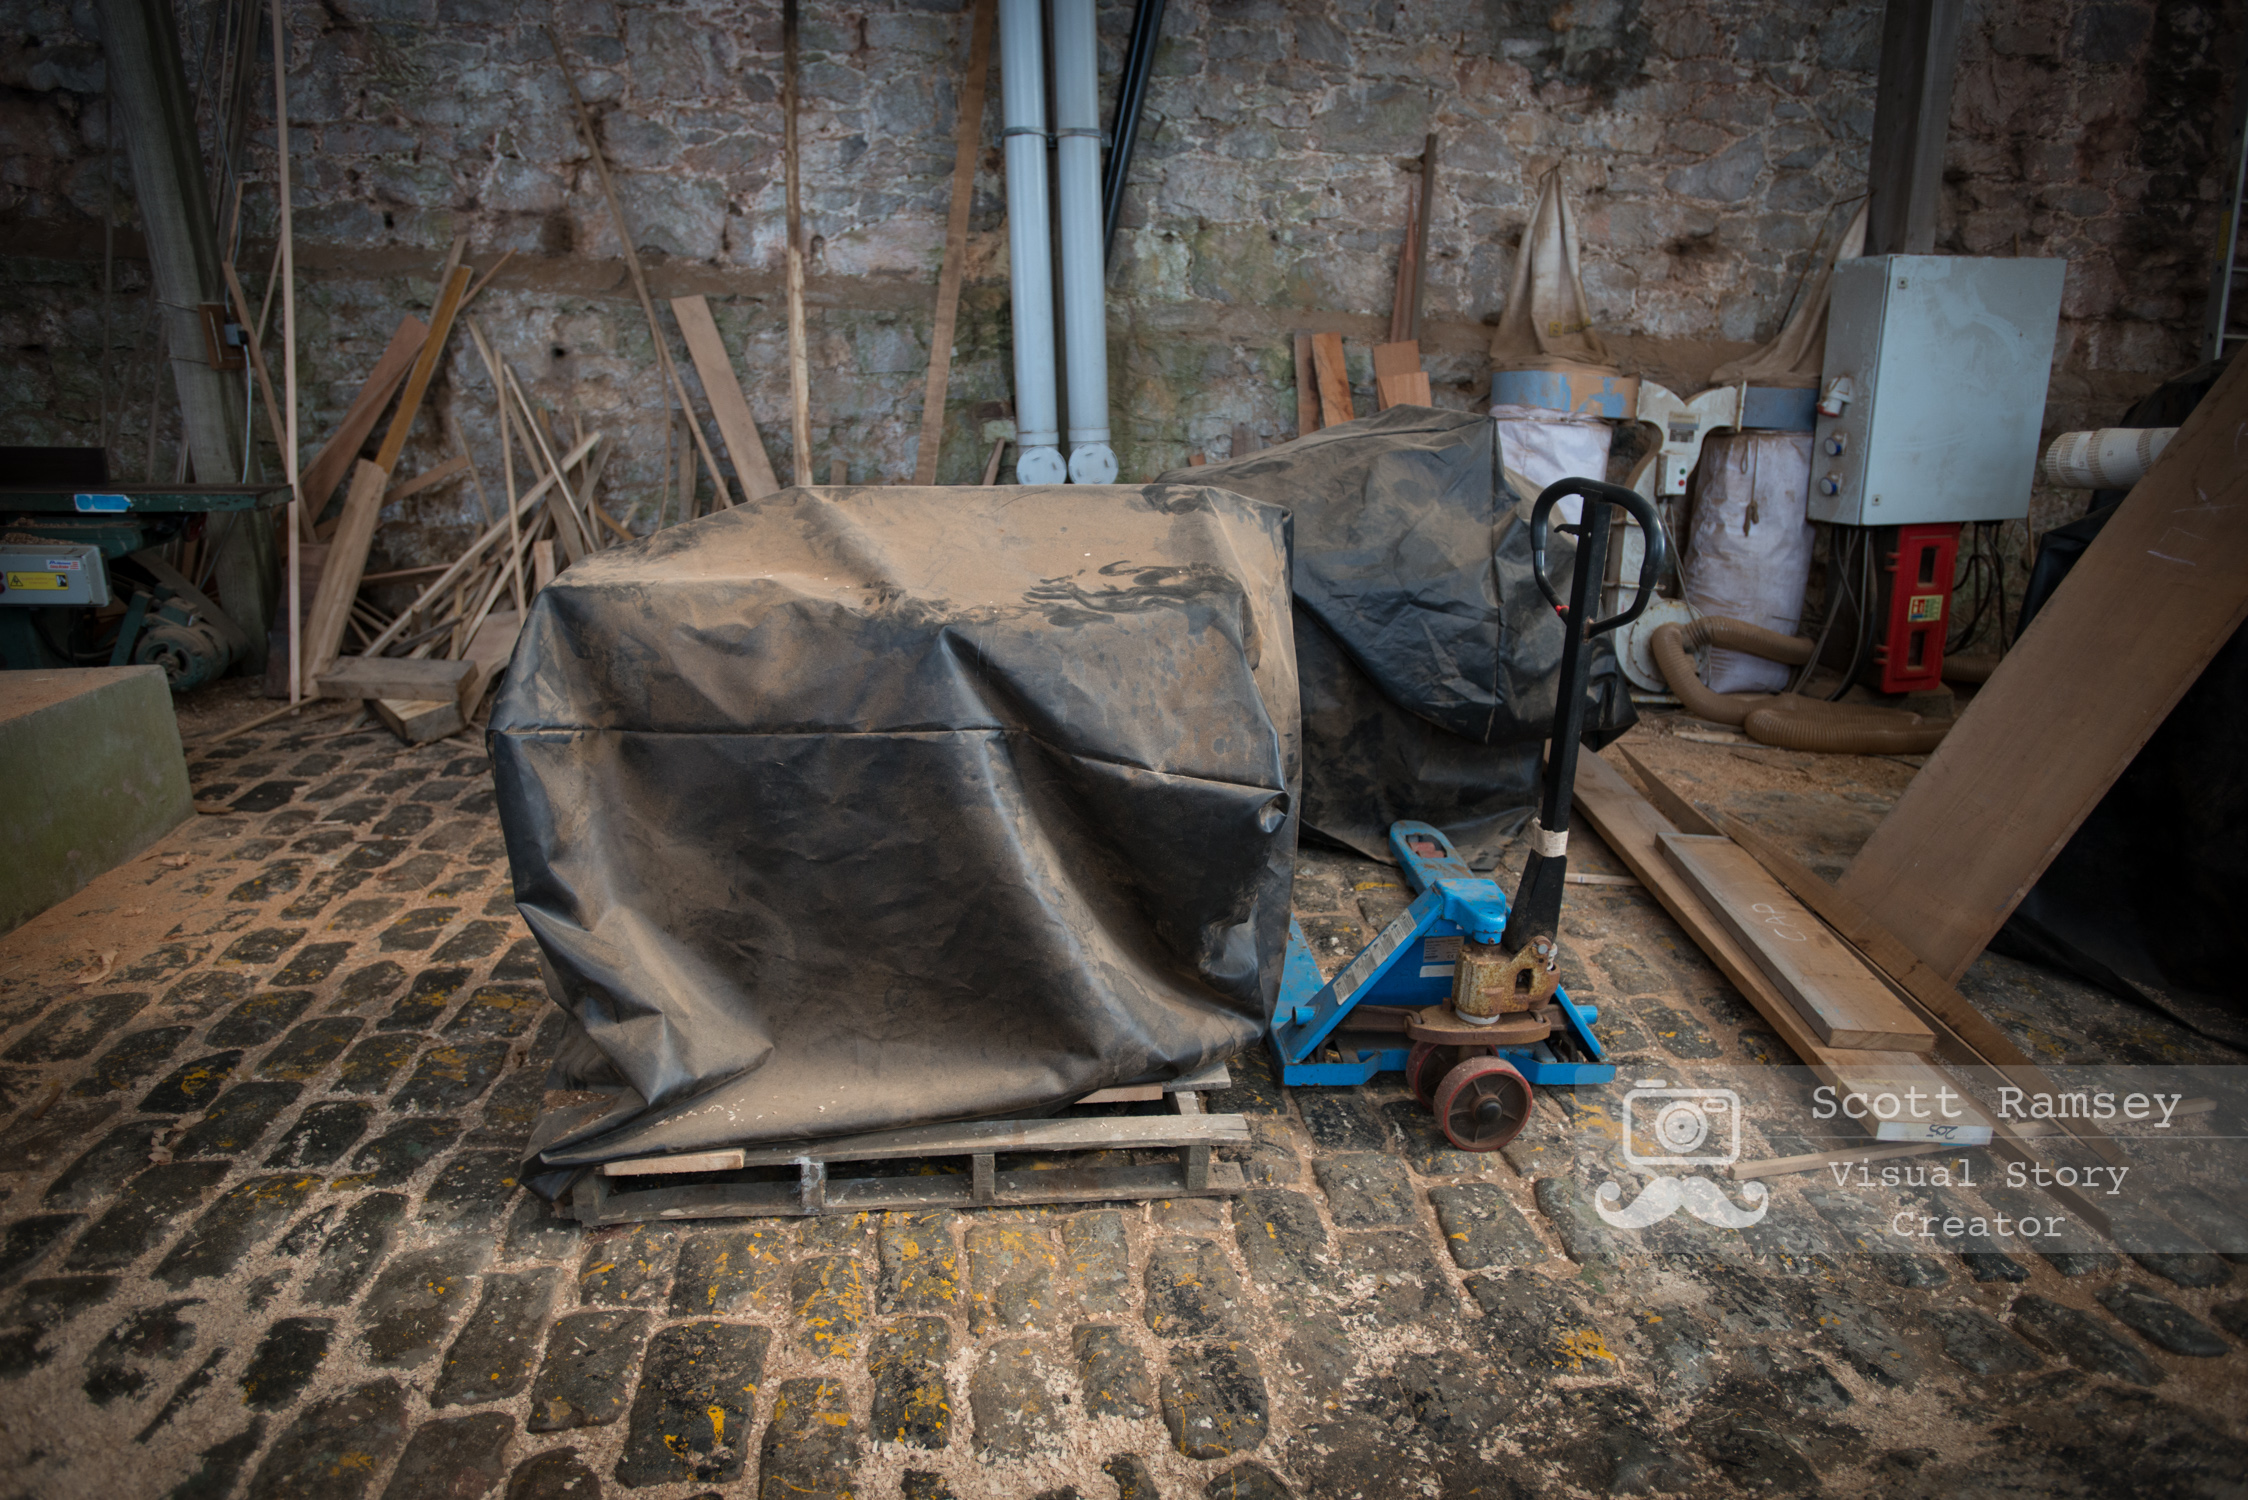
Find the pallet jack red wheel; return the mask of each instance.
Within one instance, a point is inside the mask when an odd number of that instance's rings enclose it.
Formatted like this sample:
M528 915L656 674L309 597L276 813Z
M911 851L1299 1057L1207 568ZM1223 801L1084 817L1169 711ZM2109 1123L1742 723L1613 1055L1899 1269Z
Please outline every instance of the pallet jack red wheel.
M1454 1049L1448 1045L1415 1041L1409 1052L1404 1072L1407 1083L1423 1108L1433 1108L1436 1089L1455 1060Z
M1433 1111L1444 1134L1459 1150L1483 1152L1498 1150L1517 1135L1528 1120L1532 1106L1531 1086L1513 1066L1497 1056L1476 1056L1461 1062L1445 1073L1434 1094Z

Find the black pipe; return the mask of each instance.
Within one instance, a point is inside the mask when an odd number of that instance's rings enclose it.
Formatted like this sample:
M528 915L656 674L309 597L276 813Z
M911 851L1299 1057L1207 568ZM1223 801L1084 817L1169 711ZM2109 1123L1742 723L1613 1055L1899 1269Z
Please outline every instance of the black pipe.
M1120 216L1123 192L1130 172L1140 116L1163 21L1166 0L1138 0L1117 94L1103 185L1104 264L1112 258L1114 238Z

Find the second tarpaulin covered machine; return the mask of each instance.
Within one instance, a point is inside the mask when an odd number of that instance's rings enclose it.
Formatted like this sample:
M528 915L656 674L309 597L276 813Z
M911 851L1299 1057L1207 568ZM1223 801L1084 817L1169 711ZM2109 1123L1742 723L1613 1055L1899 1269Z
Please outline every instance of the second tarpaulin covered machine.
M894 1127L1049 1112L1101 1088L1189 1075L1256 1042L1268 1023L1288 928L1298 774L1298 707L1288 590L1288 516L1281 509L1205 486L793 489L583 560L538 595L492 719L491 748L517 901L571 1024L552 1083L594 1094L599 1107L542 1122L529 1175L551 1193L583 1167L620 1158L842 1137Z
M1536 799L1544 744L1554 720L1564 634L1558 616L1534 584L1526 497L1506 478L1496 422L1478 414L1401 405L1252 455L1172 473L1290 508L1293 518L1295 636L1305 739L1304 828L1375 859L1393 859L1389 829L1403 819L1429 823L1484 869L1527 820ZM1608 636L1591 643L1585 745L1597 749L1628 729L1636 718ZM1569 567L1574 544L1559 535L1552 542L1556 568Z

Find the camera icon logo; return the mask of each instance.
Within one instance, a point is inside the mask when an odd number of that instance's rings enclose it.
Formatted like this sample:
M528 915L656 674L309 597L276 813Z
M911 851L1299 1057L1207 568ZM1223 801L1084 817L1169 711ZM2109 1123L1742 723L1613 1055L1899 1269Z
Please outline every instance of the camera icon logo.
M1728 1165L1740 1156L1741 1110L1738 1095L1729 1089L1668 1087L1662 1079L1640 1080L1623 1100L1623 1145L1626 1162L1636 1167ZM1642 1140L1649 1142L1649 1151L1639 1150Z

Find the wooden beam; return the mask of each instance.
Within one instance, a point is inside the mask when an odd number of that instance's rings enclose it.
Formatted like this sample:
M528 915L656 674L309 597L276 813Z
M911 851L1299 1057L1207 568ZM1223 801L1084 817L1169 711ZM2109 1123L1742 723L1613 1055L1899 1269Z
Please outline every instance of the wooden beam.
M556 481L551 475L534 485L513 503L509 519L489 527L441 574L418 595L415 601L366 648L366 654L376 654L405 631L408 621L433 602L467 572L484 551L502 536L517 538L521 517L543 498ZM601 439L600 433L590 435L561 459L561 467L565 469L582 460Z
M1432 400L1428 377L1423 369L1417 340L1380 344L1372 351L1379 409L1385 410L1399 404L1430 405Z
M1738 818L1720 814L1721 829L1754 858L1781 884L1827 923L1915 1003L1958 1036L1983 1061L2029 1091L2057 1093L2060 1088L1969 1000L1849 897L1795 860L1781 846ZM2113 1140L2088 1122L2065 1120L2061 1123L2104 1159L2120 1166L2127 1160Z
M461 659L474 669L474 675L463 687L461 696L464 715L473 717L482 699L505 671L520 635L523 619L520 613L511 610L490 612L473 633Z
M1334 426L1354 420L1355 413L1348 379L1344 347L1339 333L1319 333L1311 337L1313 362L1316 374L1321 426Z
M1947 982L1954 984L2215 654L2248 617L2248 471L2236 454L2237 434L2248 426L2248 360L2235 360L2129 495L1853 861L1838 888Z
M383 501L386 505L400 501L444 482L466 470L470 464L464 453L456 455L412 478L398 483L386 491Z
M789 365L792 401L793 481L798 487L812 484L812 463L810 447L808 355L804 305L805 256L800 193L800 158L798 136L798 78L799 14L798 0L782 0L785 215Z
M1612 747L1637 776L1654 806L1683 834L1714 835L1724 831L1636 758L1625 745L1619 743Z
M300 491L311 520L315 521L367 439L388 401L411 371L429 331L420 320L410 315L403 318L329 441L302 472Z
M1658 837L1664 855L1822 1041L1833 1048L1928 1052L1935 1048L1935 1038L1862 961L1742 849L1726 837L1675 833Z
M330 549L304 635L303 663L306 679L315 684L339 652L352 601L356 595L380 511L387 473L374 462L361 461L354 471L344 507L330 543Z
M1755 1009L1781 1041L1825 1083L1869 1094L1918 1087L1930 1094L1948 1081L1922 1057L1906 1052L1834 1049L1823 1043L1661 853L1660 836L1677 831L1599 754L1580 754L1573 798L1575 809ZM1996 1126L1975 1108L1962 1123Z
M735 465L737 475L747 499L754 501L779 490L780 485L705 297L694 295L672 299L671 306L678 321L692 361L703 386L722 439Z
M1933 251L1964 0L1887 0L1876 83L1875 114L1867 177L1871 190L1865 254L1926 254Z
M638 258L631 227L623 213L591 115L553 29L546 30L552 50L575 107L579 128L594 164L628 272L647 322L660 368L688 419L688 426L696 448L711 477L718 503L728 503L726 485L698 424L694 422L685 387L672 358Z
M321 696L331 698L401 699L418 700L457 697L463 683L477 672L474 664L467 661L359 656L339 656L316 680Z
M1312 350L1312 334L1299 332L1292 337L1296 382L1298 437L1307 436L1319 427L1320 403L1318 397L1315 366Z
M243 327L248 362L264 406L273 439L286 464L288 433L265 361L260 341L251 333L255 326L244 291L232 261L222 262L221 269L236 317Z
M428 743L459 732L467 726L457 702L450 698L432 700L370 700L377 717L408 745Z
M446 278L430 324L430 330L421 347L375 461L386 477L395 469L433 377L451 327L472 276L468 268L456 265Z
M976 0L971 25L970 54L956 118L956 158L931 345L931 360L925 385L923 417L913 483L924 486L935 482L944 426L948 381L965 259L965 243L981 141L995 0Z
M1428 236L1433 217L1437 177L1438 139L1434 131L1425 135L1418 212L1413 232L1415 251L1407 311L1408 316L1401 338L1418 343L1428 255Z

